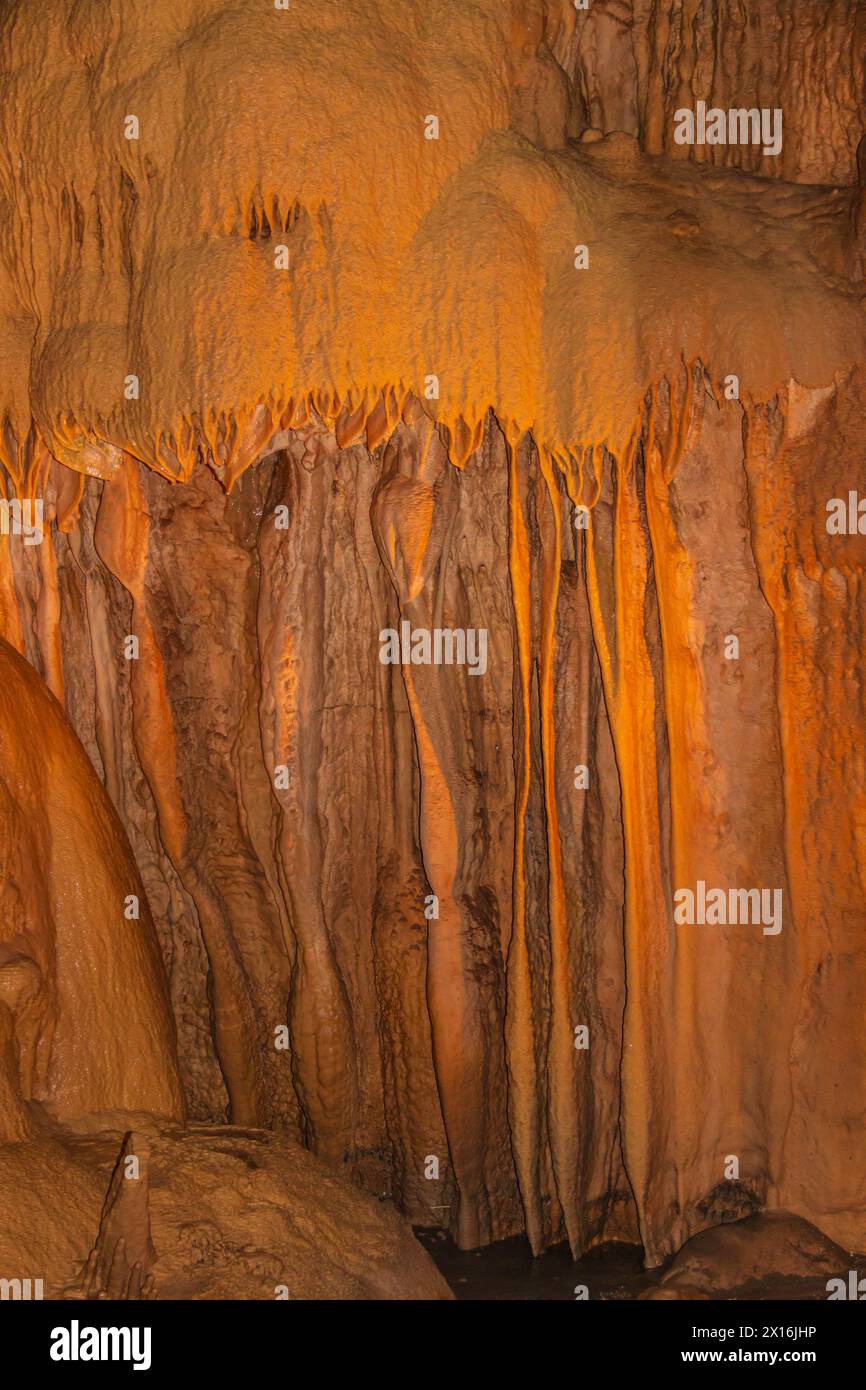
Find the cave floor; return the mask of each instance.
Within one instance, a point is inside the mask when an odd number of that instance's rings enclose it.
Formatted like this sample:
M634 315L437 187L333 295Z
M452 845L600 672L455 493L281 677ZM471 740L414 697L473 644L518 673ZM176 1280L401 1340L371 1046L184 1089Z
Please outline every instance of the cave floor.
M415 1233L460 1301L573 1301L576 1285L586 1285L590 1299L605 1301L632 1301L656 1282L659 1271L648 1272L643 1269L641 1247L622 1243L610 1243L597 1247L575 1263L566 1244L562 1242L535 1259L524 1236L500 1241L478 1251L463 1251L441 1230L418 1228ZM823 1301L827 1298L825 1274L813 1279L777 1278L754 1282L725 1297L729 1301Z

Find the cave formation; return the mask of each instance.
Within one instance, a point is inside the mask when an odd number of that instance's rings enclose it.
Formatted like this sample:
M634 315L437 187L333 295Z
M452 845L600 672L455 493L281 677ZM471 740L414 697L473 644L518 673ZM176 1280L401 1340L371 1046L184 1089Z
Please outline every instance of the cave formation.
M575 1257L611 1240L637 1242L651 1271L701 1233L766 1211L810 1223L844 1251L866 1250L863 1148L866 963L863 640L866 458L866 11L857 1L711 0L393 0L277 5L237 0L3 0L0 4L0 486L0 1277L44 1275L51 1296L274 1297L450 1297L407 1225L446 1230L464 1250L524 1234L536 1255L565 1240ZM779 151L754 140L682 144L678 110L780 112ZM703 895L693 921L676 912L684 890ZM246 1164L257 1216L249 1217L236 1172ZM316 1260L285 1222L318 1231ZM414 647L415 634L439 634L438 661ZM760 894L778 895L779 918L768 928ZM743 916L706 910L714 889Z

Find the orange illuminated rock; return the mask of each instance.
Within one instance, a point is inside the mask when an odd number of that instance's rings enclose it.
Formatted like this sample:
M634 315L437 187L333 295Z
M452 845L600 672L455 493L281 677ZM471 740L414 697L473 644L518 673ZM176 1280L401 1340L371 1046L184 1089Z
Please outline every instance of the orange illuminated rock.
M108 1112L90 1118L79 1135L61 1131L0 1148L0 1265L11 1288L17 1280L26 1298L209 1299L303 1300L308 1299L451 1299L451 1293L430 1259L393 1208L335 1175L299 1146L266 1132L226 1127L179 1127L140 1113Z
M61 1118L113 1107L137 1108L182 1118L184 1105L177 1069L174 1030L156 938L136 865L117 815L58 704L28 663L0 638L0 838L4 851L2 935L0 939L0 1020L6 1045L6 1076L1 1084L12 1087L24 1098L42 1101ZM0 1129L6 1130L6 1116L0 1112Z
M643 121L650 155L673 146L671 97L641 23L634 33L634 69L644 71L646 114L629 109L593 143L568 144L571 63L598 64L580 45L605 29L605 9L584 18L575 58L567 37L577 16L566 0L484 0L467 11L461 0L384 4L371 13L332 0L284 11L265 3L238 7L219 0L165 0L142 9L116 0L76 8L14 0L0 24L0 65L6 94L0 119L0 141L11 157L0 187L8 233L4 241L0 456L21 485L40 442L72 469L110 479L124 449L171 478L188 477L200 449L229 484L304 398L325 418L413 390L456 436L460 419L471 433L490 407L553 453L593 444L624 452L647 385L700 358L716 381L736 373L745 398L767 401L791 379L819 387L863 357L862 272L853 253L850 198L840 189L757 179L747 174L646 157L630 132ZM579 65L574 90L587 86L606 123L611 104ZM770 74L763 76L753 102L778 108ZM764 0L761 21L787 59L789 50L772 29L776 7ZM797 49L805 73L810 52L805 21ZM842 146L830 169L856 174ZM668 7L659 4L656 43L664 40ZM682 21L713 6L684 1ZM822 142L800 127L798 150ZM736 63L719 90L720 103L740 70Z
M235 6L216 0L31 5L10 0L0 19L0 214L0 503L0 755L0 1139L39 1144L37 1099L64 1117L119 1107L234 1128L239 1159L265 1145L269 1183L306 1182L295 1144L469 1248L525 1231L535 1251L566 1238L576 1254L605 1239L639 1239L653 1268L705 1229L763 1210L792 1212L847 1249L866 1248L861 1159L866 1078L859 1037L866 989L864 539L857 527L866 453L862 6L756 0L747 19L709 0L596 0L586 13L558 0ZM200 1289L189 1282L184 1210L163 1192L135 1205L76 1171L68 1191L84 1193L92 1287L144 1293L156 1258L167 1287L198 1296L247 1296L247 1275L229 1259ZM143 1118L153 1165L209 1183L204 1247L238 1246L237 1217L210 1140ZM723 111L726 134L757 128L761 141L679 144L678 111ZM336 1260L328 1290L356 1296L378 1287ZM44 536L15 531L13 505L43 504ZM777 153L762 135L761 110L781 113ZM342 1184L333 1209L354 1229Z
M847 1272L852 1256L824 1236L806 1221L782 1211L752 1216L703 1232L686 1243L657 1285L640 1296L649 1299L711 1297L740 1290L754 1292L766 1277L796 1280L821 1278L824 1285L818 1296L826 1296L828 1276L837 1277Z

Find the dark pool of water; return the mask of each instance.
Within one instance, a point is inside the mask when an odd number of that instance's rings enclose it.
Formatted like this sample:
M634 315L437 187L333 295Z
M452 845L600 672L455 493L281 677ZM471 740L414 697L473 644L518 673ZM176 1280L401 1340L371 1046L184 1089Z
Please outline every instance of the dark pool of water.
M586 1285L590 1299L632 1300L654 1281L642 1268L641 1247L618 1243L611 1243L598 1247L577 1262L573 1261L567 1244L557 1245L535 1259L525 1237L517 1237L495 1243L479 1251L467 1252L459 1250L450 1237L437 1230L417 1230L416 1235L428 1251L459 1300L574 1301L576 1286Z
M559 1244L535 1259L524 1236L497 1242L478 1251L461 1251L443 1231L419 1229L415 1233L460 1301L574 1301L576 1286L586 1285L589 1300L635 1300L643 1290L658 1282L659 1270L648 1273L643 1269L641 1247L611 1242L594 1249L577 1262L573 1261L567 1243ZM827 1300L826 1274L811 1279L776 1277L748 1284L734 1293L717 1295L727 1301L795 1301ZM852 1267L866 1267L866 1256L862 1256Z

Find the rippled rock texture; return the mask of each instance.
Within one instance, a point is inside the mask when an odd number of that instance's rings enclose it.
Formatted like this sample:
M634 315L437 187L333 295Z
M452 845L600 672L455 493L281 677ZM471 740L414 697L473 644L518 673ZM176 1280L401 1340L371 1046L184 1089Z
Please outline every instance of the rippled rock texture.
M584 14L565 4L320 5L304 16L210 1L141 7L106 3L0 7L0 63L10 83L1 178L0 397L5 496L43 502L44 541L0 540L0 822L3 826L0 1134L24 1141L34 1100L62 1119L114 1107L270 1132L305 1147L424 1226L448 1226L466 1249L525 1230L535 1251L566 1237L576 1254L604 1239L639 1239L653 1267L702 1230L766 1207L793 1211L849 1250L866 1248L862 1147L866 1089L861 1017L866 996L864 607L866 392L864 333L864 12L855 2L750 5L748 20L706 0L595 0ZM698 102L782 109L785 136L778 159L750 146L678 146L675 110ZM439 629L462 662L405 661L402 642ZM741 919L683 912L683 892L740 903ZM64 1103L69 1048L95 1075ZM844 498L845 529L828 527L830 501ZM116 1053L115 1031L151 1075Z

